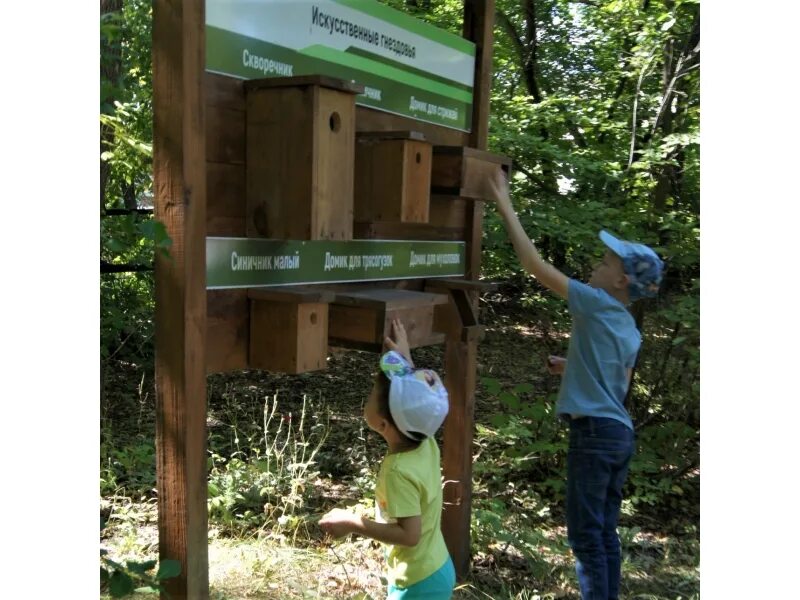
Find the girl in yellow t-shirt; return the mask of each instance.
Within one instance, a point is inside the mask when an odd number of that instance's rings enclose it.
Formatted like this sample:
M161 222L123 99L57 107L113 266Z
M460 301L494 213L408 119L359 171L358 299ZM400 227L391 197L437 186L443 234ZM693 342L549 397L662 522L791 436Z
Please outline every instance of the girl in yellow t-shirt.
M439 447L432 437L442 424L448 412L448 395L439 377L433 370L413 368L405 327L396 319L392 325L392 337L386 339L387 352L381 357L379 372L365 408L364 417L369 427L381 435L388 443L388 452L381 465L376 486L376 513L374 521L342 509L333 509L320 520L320 526L335 537L356 533L385 543L388 572L388 600L423 598L430 600L446 600L451 598L455 582L455 570L441 531L442 491Z

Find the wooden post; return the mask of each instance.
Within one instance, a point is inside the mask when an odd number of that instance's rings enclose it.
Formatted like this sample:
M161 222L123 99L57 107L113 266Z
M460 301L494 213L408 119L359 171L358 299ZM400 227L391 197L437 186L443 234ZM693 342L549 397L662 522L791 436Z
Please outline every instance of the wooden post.
M201 0L153 0L154 177L155 217L165 225L172 242L169 257L156 256L156 425L157 475L160 559L179 559L182 569L180 577L165 581L170 599L208 599L205 336L206 323L205 256L206 196L205 124L203 84L205 64L205 3Z
M472 340L465 342L461 340L461 328L457 326L448 332L445 351L445 384L450 398L450 410L444 426L443 439L444 490L443 495L444 507L442 517L442 530L459 580L463 580L470 571L470 524L472 485L471 481L472 467L472 447L474 423L474 397L477 356L477 340Z
M472 482L472 447L474 424L474 399L477 365L477 339L464 340L460 317L459 325L451 328L447 335L445 355L445 372L450 401L450 411L444 426L443 468L445 481L444 496L445 505L442 518L442 529L453 559L458 579L462 580L468 575L470 566L470 529ZM464 0L464 37L476 43L476 57L472 125L469 146L486 151L488 142L489 99L491 90L493 33L495 9L495 0ZM467 279L477 280L480 275L480 266L483 202L471 202L467 216ZM458 308L453 297L453 311L457 312ZM473 294L473 303L478 295Z
M470 135L470 146L479 150L488 150L488 131L492 77L493 32L495 20L495 0L465 0L464 9L464 37L476 43L476 59L474 85L472 128ZM480 275L480 265L483 211L484 203L475 201L472 206L471 232L468 239L467 262L467 279L479 280Z
M482 150L487 150L488 138L488 130L492 76L492 64L493 32L495 21L495 0L464 0L464 23L463 36L476 44L476 57L474 86L472 129L470 135L470 146Z

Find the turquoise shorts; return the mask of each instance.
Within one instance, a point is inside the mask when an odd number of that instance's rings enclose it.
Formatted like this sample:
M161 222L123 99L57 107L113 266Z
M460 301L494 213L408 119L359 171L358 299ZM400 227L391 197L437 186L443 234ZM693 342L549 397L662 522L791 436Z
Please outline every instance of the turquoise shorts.
M406 588L400 588L389 584L387 600L450 600L456 581L454 565L450 556L441 568L426 578Z

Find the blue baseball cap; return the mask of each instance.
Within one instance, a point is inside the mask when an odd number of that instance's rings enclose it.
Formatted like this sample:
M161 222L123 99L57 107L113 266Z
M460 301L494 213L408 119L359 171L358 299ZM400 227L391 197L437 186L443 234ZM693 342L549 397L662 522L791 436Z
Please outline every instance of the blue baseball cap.
M624 270L629 279L629 293L631 301L646 297L653 297L657 295L662 279L664 264L654 251L646 245L618 239L603 229L599 234L600 239L609 249L621 258Z

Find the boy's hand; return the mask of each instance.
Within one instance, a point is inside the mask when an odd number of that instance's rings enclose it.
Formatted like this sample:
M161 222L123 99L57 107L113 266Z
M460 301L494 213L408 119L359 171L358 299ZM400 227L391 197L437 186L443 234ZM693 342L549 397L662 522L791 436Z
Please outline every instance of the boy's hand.
M385 338L384 343L385 347L395 351L402 355L411 365L413 368L413 363L411 356L409 344L405 328L399 319L392 319L391 336Z
M488 183L488 187L492 198L493 198L499 209L509 208L511 205L509 185L506 175L501 168L497 168Z
M330 534L335 538L339 538L353 532L355 521L360 518L354 513L340 508L335 508L328 512L320 519L319 524L322 529Z
M546 365L549 373L553 375L563 375L566 366L567 360L562 357L552 355L548 357Z

